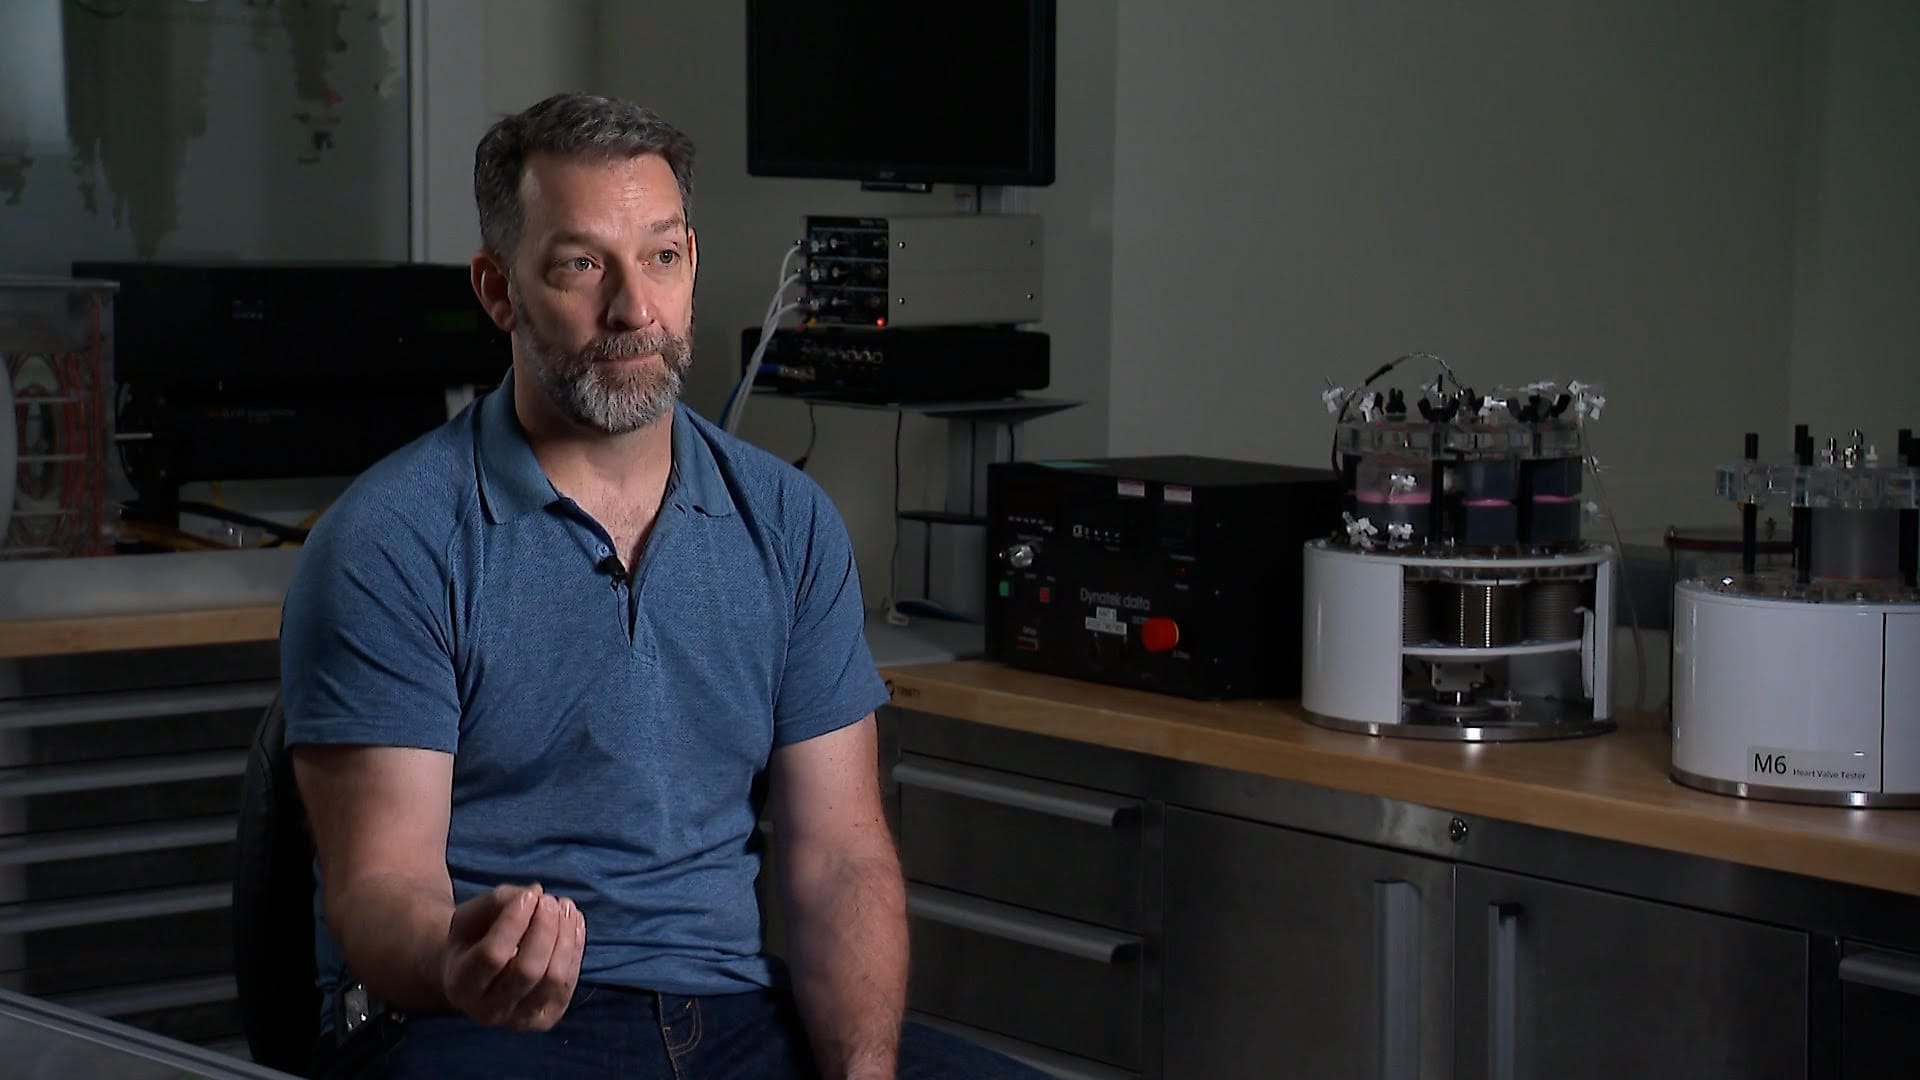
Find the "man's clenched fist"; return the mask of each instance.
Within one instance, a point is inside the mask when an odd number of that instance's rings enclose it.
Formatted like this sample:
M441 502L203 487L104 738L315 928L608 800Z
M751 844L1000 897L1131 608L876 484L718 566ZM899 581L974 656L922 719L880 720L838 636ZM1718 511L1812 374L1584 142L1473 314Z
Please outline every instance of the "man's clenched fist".
M452 914L447 941L441 953L440 978L443 993L452 1006L482 1023L526 1031L544 1031L554 1026L568 1007L577 981L585 940L584 918L571 900L545 894L539 884L528 886L503 885L459 905Z

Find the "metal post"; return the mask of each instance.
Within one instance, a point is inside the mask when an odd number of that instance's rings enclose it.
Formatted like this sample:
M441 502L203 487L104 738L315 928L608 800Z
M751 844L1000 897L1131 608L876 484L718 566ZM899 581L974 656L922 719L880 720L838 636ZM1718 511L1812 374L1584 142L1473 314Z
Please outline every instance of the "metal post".
M1801 497L1803 501L1794 505L1792 513L1797 584L1804 586L1810 584L1812 559L1811 552L1811 508L1804 504L1804 493L1800 490L1807 480L1804 475L1796 486L1796 496ZM1795 452L1797 464L1805 469L1812 465L1813 443L1807 424L1795 426Z
M1920 509L1909 507L1899 510L1899 566L1904 584L1909 588L1916 588L1916 570L1920 568ZM1898 463L1909 469L1920 467L1920 448L1916 447L1912 430L1903 428L1898 431Z
M1757 505L1750 494L1743 502L1741 510L1742 520L1742 572L1749 577L1756 573L1757 551ZM1758 460L1758 433L1749 432L1744 437L1744 458L1750 463Z

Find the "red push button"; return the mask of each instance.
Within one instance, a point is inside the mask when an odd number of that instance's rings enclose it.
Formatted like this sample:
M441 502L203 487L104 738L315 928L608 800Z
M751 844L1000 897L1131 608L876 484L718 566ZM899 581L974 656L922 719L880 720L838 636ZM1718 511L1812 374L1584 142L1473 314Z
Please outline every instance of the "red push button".
M1050 603L1051 597L1051 591L1049 587L1041 586L1038 590L1038 601L1043 604Z
M1145 620L1140 631L1140 639L1143 647L1150 653L1163 653L1172 650L1178 643L1180 638L1178 625L1173 619L1156 615Z

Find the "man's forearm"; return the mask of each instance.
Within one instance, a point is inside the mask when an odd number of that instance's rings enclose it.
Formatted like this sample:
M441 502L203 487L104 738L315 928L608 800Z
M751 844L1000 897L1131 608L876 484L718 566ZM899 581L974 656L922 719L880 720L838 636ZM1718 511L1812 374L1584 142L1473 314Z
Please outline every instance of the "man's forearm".
M330 889L326 898L327 923L343 949L351 973L381 999L406 1012L434 1012L448 1010L439 970L454 907L450 890L444 883L393 877L372 877L344 884L337 892Z
M822 1075L830 1080L845 1077L893 1077L906 991L909 948L906 925L904 881L890 845L881 853L827 860L791 869L788 876L789 961L797 1001Z

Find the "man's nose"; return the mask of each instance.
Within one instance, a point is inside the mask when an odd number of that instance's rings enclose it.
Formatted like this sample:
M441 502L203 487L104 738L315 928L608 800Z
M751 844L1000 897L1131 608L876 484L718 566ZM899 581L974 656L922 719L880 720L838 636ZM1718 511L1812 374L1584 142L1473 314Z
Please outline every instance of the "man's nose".
M655 302L644 275L628 270L609 275L611 293L607 300L605 319L608 329L619 331L644 329L656 321Z

